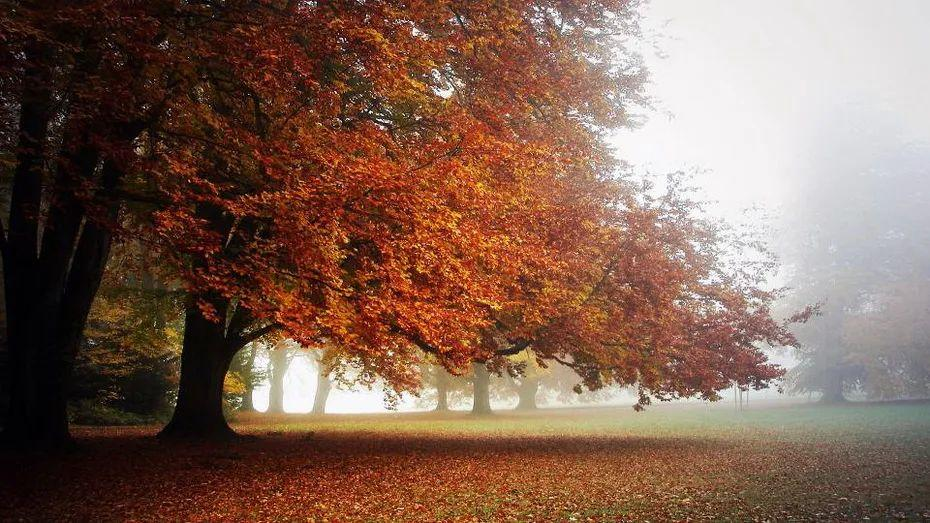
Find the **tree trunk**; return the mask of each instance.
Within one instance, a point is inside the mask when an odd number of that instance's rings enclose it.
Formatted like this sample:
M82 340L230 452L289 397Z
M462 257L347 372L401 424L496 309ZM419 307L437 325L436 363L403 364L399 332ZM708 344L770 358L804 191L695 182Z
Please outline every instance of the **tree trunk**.
M473 365L474 378L473 383L474 387L473 392L474 401L473 406L472 413L479 415L492 414L490 403L490 374L484 362L474 362Z
M329 369L320 362L317 379L318 378L312 413L315 414L325 414L326 404L332 388L332 383L329 378Z
M44 64L50 52L36 40L25 45L24 53L26 62L23 88L20 98L20 112L16 161L11 187L3 189L10 191L10 206L8 228L2 251L7 322L9 405L4 425L4 440L17 446L55 446L54 440L67 439L67 434L53 434L48 431L50 408L42 404L43 366L38 348L42 321L35 298L39 291L38 254L38 233L44 171L45 147L51 112L50 68Z
M449 410L448 400L449 378L448 374L444 368L436 366L436 373L437 405L434 411L441 412L445 412Z
M842 403L847 401L844 396L843 391L844 387L842 371L838 369L830 369L826 374L820 402L826 403Z
M271 374L268 413L284 414L284 381L289 365L289 357L287 345L280 342L271 352L270 356L271 370Z
M515 410L533 410L537 409L536 397L539 387L539 379L532 377L524 377L518 389L519 400Z
M255 410L252 397L254 390L254 369L257 350L257 346L254 342L250 348L248 360L244 364L248 367L243 371L247 381L245 384L246 390L243 396L242 403L240 410L247 412L252 412Z
M101 216L88 216L73 194L73 180L67 181L68 177L92 179L98 166L97 154L86 147L70 156L69 167L61 166L53 191L57 197L49 210L39 253L31 232L24 236L11 234L3 255L8 324L11 383L10 408L4 435L11 443L24 446L55 448L67 445L70 441L67 416L67 402L71 375L89 313L103 276L112 241L112 233L103 221L115 221L119 214L120 202L111 198L112 191L117 185L122 173L109 161L103 163L96 200L103 212ZM14 206L11 210L11 218L29 212ZM17 231L23 228L23 219L12 220L18 222ZM30 205L25 198L16 205ZM20 265L25 260L31 260L31 266Z
M70 444L67 415L68 388L75 357L81 345L84 327L109 255L112 236L108 226L117 219L121 202L113 195L123 172L112 162L103 157L81 126L65 123L56 161L50 162L48 124L68 111L54 105L52 65L57 59L48 45L35 39L25 44L22 55L25 61L23 89L19 99L19 126L17 135L16 160L11 186L2 188L9 193L9 229L2 246L7 337L10 402L4 426L3 439L17 446L55 448ZM117 131L112 137L130 144L142 129L142 122L114 129L104 122L95 122L96 133ZM79 54L75 70L91 72L98 62L89 54ZM55 180L50 184L44 183L45 165L55 163Z
M223 388L225 377L235 352L227 346L223 324L211 321L203 316L195 298L191 297L187 307L181 361L181 372L177 404L170 422L160 433L159 437L220 439L232 437L236 435L226 421L223 411ZM222 315L226 312L224 308L217 312Z

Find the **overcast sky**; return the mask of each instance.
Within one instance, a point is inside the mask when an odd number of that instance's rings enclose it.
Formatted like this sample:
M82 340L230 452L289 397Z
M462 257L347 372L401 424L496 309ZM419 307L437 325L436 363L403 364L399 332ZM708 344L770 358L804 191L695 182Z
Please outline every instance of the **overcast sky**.
M776 215L797 185L799 177L812 175L806 168L809 151L843 121L837 116L854 107L891 119L907 141L930 141L930 0L887 1L835 0L655 0L646 8L645 31L654 38L664 57L648 51L644 55L652 77L649 93L655 98L657 110L639 130L618 133L615 140L620 156L635 165L655 173L697 169L701 174L694 180L705 189L706 197L717 202L709 211L731 220L739 220L742 209L762 205ZM291 412L311 409L316 376L307 363L297 359L287 379L286 409ZM329 407L330 412L382 411L381 393L332 392ZM267 389L256 390L256 407L267 405Z
M619 133L615 142L623 158L657 173L690 168L703 170L698 179L710 198L719 202L715 210L728 218L755 204L765 204L774 211L793 188L797 176L805 176L805 161L810 145L825 141L817 134L829 132L831 119L853 104L874 108L873 112L893 115L908 140L930 141L930 4L925 0L903 1L797 0L654 0L646 9L645 31L655 36L665 58L647 52L645 58L653 79L648 92L656 98L658 112L649 115L648 123L636 131Z

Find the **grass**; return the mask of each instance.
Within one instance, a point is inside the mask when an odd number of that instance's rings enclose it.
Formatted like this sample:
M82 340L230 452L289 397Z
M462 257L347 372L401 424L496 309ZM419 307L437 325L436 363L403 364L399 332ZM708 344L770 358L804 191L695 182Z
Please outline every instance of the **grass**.
M2 456L4 470L17 471L0 484L0 519L98 519L390 521L480 521L755 520L790 519L848 520L853 519L930 519L930 403L776 406L756 405L740 413L723 406L663 405L636 414L628 408L552 410L474 418L464 413L307 416L240 416L234 424L239 432L256 436L225 444L167 444L150 438L158 427L76 428L81 450L71 456L42 458L28 467L25 456Z

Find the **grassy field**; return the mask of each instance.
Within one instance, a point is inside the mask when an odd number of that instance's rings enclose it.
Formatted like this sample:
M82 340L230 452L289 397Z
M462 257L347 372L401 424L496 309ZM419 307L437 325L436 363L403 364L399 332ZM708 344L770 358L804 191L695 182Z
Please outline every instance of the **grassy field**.
M4 471L0 494L0 520L45 520L177 520L456 521L582 521L722 519L743 520L801 519L834 520L930 520L930 403L903 403L879 405L753 407L740 413L723 406L657 406L638 414L628 408L549 410L528 414L502 413L478 420L464 413L268 417L259 415L237 418L236 430L254 437L214 445L165 443L150 438L157 428L76 428L80 450L67 456L41 458L36 466L13 454L1 457Z

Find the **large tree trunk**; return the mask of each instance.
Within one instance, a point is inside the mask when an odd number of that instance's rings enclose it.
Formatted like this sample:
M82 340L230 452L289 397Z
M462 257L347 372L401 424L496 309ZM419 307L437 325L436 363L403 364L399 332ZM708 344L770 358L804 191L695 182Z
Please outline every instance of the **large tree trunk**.
M268 413L284 413L284 381L290 362L288 347L285 343L280 343L270 352L271 374Z
M211 321L203 316L195 298L191 297L187 307L181 361L181 373L177 403L171 421L160 433L159 437L219 439L233 437L235 434L226 421L223 411L223 389L225 377L236 351L231 348L227 342L222 323ZM225 308L218 308L220 314L225 314Z
M519 400L515 410L533 410L537 409L536 397L539 387L539 379L534 377L524 377L518 389Z
M326 404L332 388L332 383L329 378L329 369L321 363L318 372L318 380L314 400L312 414L325 414Z
M441 367L436 367L436 373L437 405L434 411L441 412L445 412L449 410L448 400L449 376L445 369Z
M844 388L843 375L841 369L830 369L826 374L821 397L821 402L826 403L842 403L847 401L843 395Z
M474 376L473 383L473 394L474 400L472 412L474 414L483 415L492 413L490 402L490 374L484 362L473 362L473 369Z
M255 319L250 310L215 292L205 291L198 294L189 296L185 319L185 330L181 360L181 373L177 403L172 419L159 435L163 437L192 438L226 438L236 435L226 422L223 410L224 403L223 388L225 377L236 354L242 347L277 328L272 324L246 332L253 325ZM233 217L218 207L208 204L203 204L197 207L197 216L208 221L214 230L224 236L228 235L234 221ZM204 317L199 304L210 305L218 322ZM229 242L222 255L235 256L234 251L241 246L236 242ZM195 260L195 267L204 267L203 262Z
M88 315L102 277L110 250L111 234L104 222L116 220L120 203L111 196L122 174L112 161L101 161L97 151L89 145L85 134L72 128L66 130L53 184L43 191L48 124L52 115L50 78L43 62L49 58L38 44L29 44L25 52L28 65L22 94L17 155L10 194L9 230L2 248L6 308L10 402L4 426L4 439L17 446L55 448L70 444L67 416L69 381ZM89 217L87 203L77 197L79 189L92 198L91 206L103 212ZM40 220L42 224L41 245L38 235ZM87 187L96 187L96 192L86 193Z
M41 323L36 297L39 291L38 248L39 213L41 206L46 141L51 112L50 68L44 63L48 58L48 50L35 40L25 46L26 65L23 89L20 99L20 116L16 160L10 191L10 211L7 234L2 248L6 308L7 312L8 376L10 403L4 426L4 439L16 445L33 446L46 446L59 439L67 440L67 434L52 434L48 427L60 423L50 423L51 409L43 403L43 363L38 348Z

